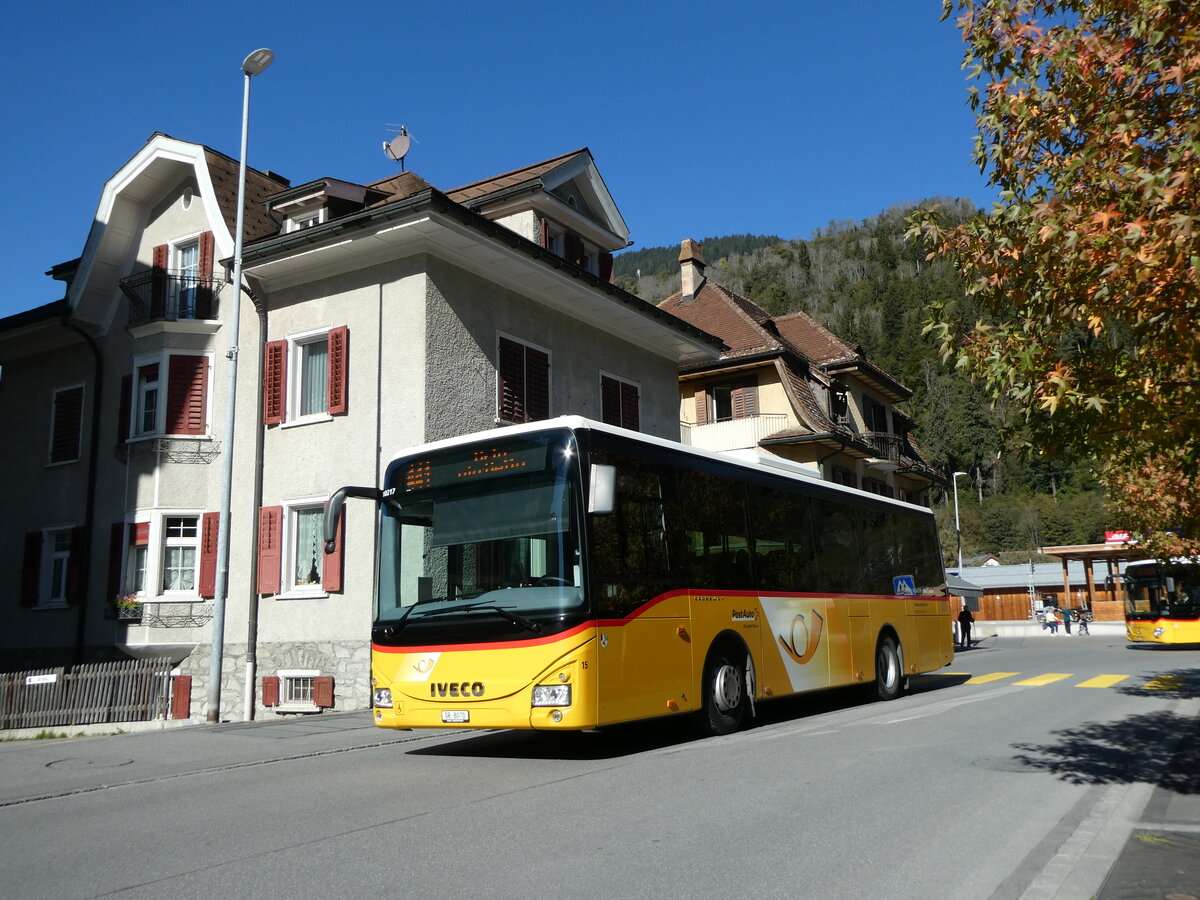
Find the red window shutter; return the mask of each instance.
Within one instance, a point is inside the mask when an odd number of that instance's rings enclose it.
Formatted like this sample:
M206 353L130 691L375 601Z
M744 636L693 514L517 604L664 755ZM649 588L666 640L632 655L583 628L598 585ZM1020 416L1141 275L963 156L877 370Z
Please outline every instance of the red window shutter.
M220 514L216 512L205 512L202 517L199 577L199 595L203 598L213 598L216 594L216 585L217 553L218 543Z
M67 563L65 599L68 606L74 606L78 604L85 598L86 590L86 582L84 568L85 545L88 538L86 530L82 525L72 529L70 533L70 549Z
M339 517L336 540L336 547L333 553L325 554L322 569L322 575L323 587L326 592L341 592L343 588L344 562L344 553L346 512L344 507Z
M170 714L172 719L179 720L190 718L192 676L181 675L172 677L171 710Z
M620 383L615 379L601 375L601 409L602 421L607 424L621 425L621 398Z
M266 343L264 350L263 394L264 425L281 424L285 416L287 341L281 340Z
M107 583L107 599L111 599L122 593L121 572L125 548L125 522L116 522L111 525Z
M26 533L25 540L20 598L19 602L22 607L31 608L37 606L39 598L40 577L43 534L39 531Z
M601 280L612 283L614 280L614 270L613 257L611 253L606 251L601 251L599 255L599 276Z
M279 705L280 686L280 680L278 676L264 676L262 679L262 705L265 707L273 707Z
M166 434L204 435L207 431L206 403L207 399L208 361L206 356L174 355L169 357L167 387Z
M547 353L525 346L526 410L527 416L526 421L535 421L549 418L550 413L549 394L549 358Z
M151 305L150 314L152 319L161 319L165 314L165 306L167 291L167 270L169 255L168 245L164 244L153 247L152 260Z
M703 425L708 424L709 419L708 398L705 389L697 389L694 395L695 403L696 425Z
M623 381L620 385L621 405L621 416L620 423L622 427L633 430L640 430L639 395L639 390L637 386Z
M547 219L543 218L540 221L540 238L542 247L548 249L550 245L549 223Z
M499 418L511 422L526 422L524 400L525 394L524 359L524 346L501 336L499 343L498 379L499 383Z
M314 705L320 708L332 708L334 705L334 680L333 676L319 676L314 678L313 685L314 689L313 696Z
M257 593L262 594L275 594L279 592L281 584L282 542L282 524L283 510L282 506L272 506L259 508L258 537Z
M196 307L195 316L199 319L209 319L214 318L212 306L213 294L214 236L210 230L200 234L198 245L198 275L199 281L196 287Z
M327 412L332 415L347 413L348 339L348 328L342 326L331 330L328 335L328 381Z
M78 387L55 392L50 458L51 463L73 461L80 458L80 440L82 419L83 387Z

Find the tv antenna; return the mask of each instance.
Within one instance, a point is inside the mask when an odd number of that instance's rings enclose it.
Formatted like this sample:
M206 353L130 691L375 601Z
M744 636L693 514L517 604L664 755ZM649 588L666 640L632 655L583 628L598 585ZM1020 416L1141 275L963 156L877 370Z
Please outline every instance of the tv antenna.
M389 141L383 142L383 148L386 155L394 161L400 163L402 172L404 169L404 159L409 151L412 140L405 125L389 126L389 128L398 128L396 136Z

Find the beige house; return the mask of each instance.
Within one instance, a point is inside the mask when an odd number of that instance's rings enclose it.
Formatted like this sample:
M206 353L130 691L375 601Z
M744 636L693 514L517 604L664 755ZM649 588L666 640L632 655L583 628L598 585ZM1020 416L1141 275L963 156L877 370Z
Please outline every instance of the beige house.
M860 348L844 342L803 312L773 317L752 302L707 280L701 246L690 239L680 245L681 291L660 303L658 307L725 341L728 350L718 359L683 364L679 381L679 414L683 442L714 451L751 450L777 456L817 469L826 480L927 506L929 486L944 480L922 457L913 439L911 418L896 405L911 397L911 391L865 358Z
M454 434L568 413L603 419L664 437L677 436L678 370L718 358L720 341L611 284L611 253L628 245L628 231L586 148L443 193L409 172L363 186L327 177L295 186L268 171L248 172L243 294L226 282L235 240L237 164L211 148L157 134L106 183L82 255L49 273L67 285L64 298L0 321L0 415L20 424L0 446L0 461L9 477L0 543L0 649L10 670L127 655L170 657L192 680L192 715L200 714L207 693L223 454L235 453L221 703L224 718L367 706L374 522L368 504L348 506L342 551L330 558L319 552L319 520L325 498L343 484L377 484L388 461L405 447ZM238 347L235 444L222 432L230 402L228 355ZM230 340L230 312L241 301L240 335ZM124 610L111 603L119 595L137 602Z

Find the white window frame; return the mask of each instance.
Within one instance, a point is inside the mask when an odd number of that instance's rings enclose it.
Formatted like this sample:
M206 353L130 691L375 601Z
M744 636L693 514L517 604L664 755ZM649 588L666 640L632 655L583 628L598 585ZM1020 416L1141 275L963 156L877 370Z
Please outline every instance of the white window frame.
M177 240L170 244L169 254L170 266L169 271L174 277L171 294L168 300L168 311L173 318L195 319L195 303L196 285L191 289L192 301L190 315L183 316L183 301L185 294L183 278L188 275L198 279L200 270L200 234L197 234ZM191 250L195 250L195 265L184 268L184 254Z
M315 679L321 676L320 670L277 670L276 674L279 679L279 705L274 708L277 712L317 712L321 709L315 705ZM309 679L311 686L311 695L308 700L294 700L289 698L290 688L294 687L293 683L302 679Z
M152 570L150 565L154 546L153 523L149 521L136 521L126 523L124 537L124 551L122 579L123 593L133 593L144 599L148 596L148 587ZM147 525L147 543L140 545L133 543L138 525Z
M326 405L324 411L300 415L303 386L305 347L324 340L326 351L326 359L328 365L329 335L334 326L326 326L321 328L287 335L287 353L286 418L283 427L331 421L333 417L328 411L328 382L326 386Z
M323 554L319 557L322 570L315 584L296 583L295 575L300 553L298 542L299 535L298 531L299 519L298 513L315 509L323 512L325 496L318 496L287 501L283 502L281 578L280 592L276 599L322 598L329 596L323 585L326 559Z
M288 215L286 222L285 233L291 233L315 227L327 221L327 212L324 204L308 206L293 211Z
M74 526L62 525L43 529L42 556L40 563L39 595L36 609L64 609L68 606L66 596L69 576L72 532ZM57 596L54 582L55 562L61 562L61 583L58 587ZM65 542L65 547L59 547L59 538Z
M553 224L548 221L546 229L547 241L547 250L557 256L565 258L565 229Z
M201 549L202 515L198 512L172 511L162 513L158 518L158 544L159 558L156 570L158 577L156 583L159 596L166 598L187 597L198 597L201 562ZM193 549L193 586L189 589L168 590L166 586L168 550L172 548ZM170 519L193 519L195 523L195 534L191 536L173 536L168 533ZM152 539L155 537L152 530Z
M130 440L144 439L159 436L162 432L165 420L165 388L167 359L163 353L136 357L134 361L130 420ZM154 386L155 402L155 413L153 426L150 430L143 429L144 421L145 397L150 392L143 387L141 371L146 368L157 364L157 379Z
M47 467L73 464L81 459L83 444L83 425L84 403L86 399L85 383L79 383L53 389L51 399L51 418L47 452ZM79 433L77 439L77 452L74 459L53 461L52 457L58 422L58 398L60 394L79 389L85 392L81 395Z

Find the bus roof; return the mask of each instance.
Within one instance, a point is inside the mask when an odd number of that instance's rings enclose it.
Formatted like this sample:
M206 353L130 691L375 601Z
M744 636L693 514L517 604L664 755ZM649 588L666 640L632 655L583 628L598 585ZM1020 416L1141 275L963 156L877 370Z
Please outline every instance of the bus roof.
M408 448L392 456L392 461L402 458L475 443L482 440L541 433L552 430L587 430L615 435L640 443L664 449L686 456L729 464L739 468L816 485L828 490L932 514L930 508L823 480L814 470L793 461L760 453L751 449L719 452L697 448L677 442L578 416L569 415L451 437Z

